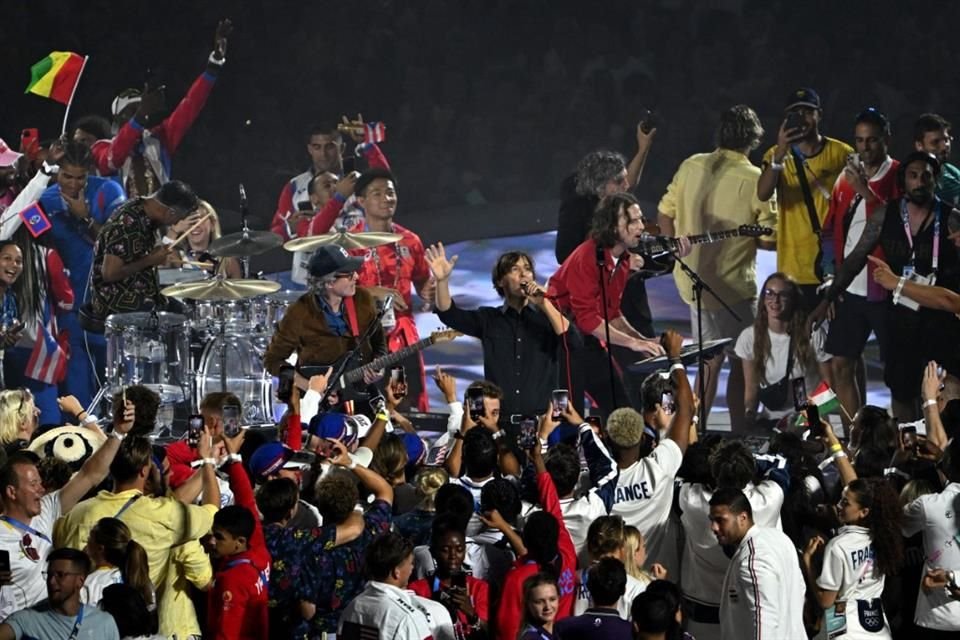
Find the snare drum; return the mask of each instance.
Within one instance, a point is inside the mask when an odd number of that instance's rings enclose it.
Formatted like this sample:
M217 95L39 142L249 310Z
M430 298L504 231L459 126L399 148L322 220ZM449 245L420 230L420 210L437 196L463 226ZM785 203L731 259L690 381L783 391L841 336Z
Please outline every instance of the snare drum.
M273 379L263 366L262 350L248 336L236 335L223 335L211 340L204 349L196 373L196 396L198 404L207 393L226 391L235 394L241 402L243 425L275 424L273 401L275 392Z
M289 306L301 297L306 294L306 291L284 290L265 296L264 297L262 324L266 332L272 335L276 330L286 311Z
M189 400L191 385L189 374L190 361L188 323L183 315L165 312L135 312L109 315L105 322L105 334L107 345L106 382L117 390L125 386L137 384L145 386L156 392L164 404L177 403Z

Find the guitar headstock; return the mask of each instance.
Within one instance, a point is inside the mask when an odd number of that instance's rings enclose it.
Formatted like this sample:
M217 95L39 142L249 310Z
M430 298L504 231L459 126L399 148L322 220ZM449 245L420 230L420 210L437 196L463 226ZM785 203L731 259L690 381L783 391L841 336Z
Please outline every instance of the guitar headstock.
M754 238L764 236L768 236L773 234L773 228L752 224L745 224L738 227L738 234L741 236Z
M452 341L452 340L463 335L461 332L450 329L440 330L431 333L431 341L435 344Z

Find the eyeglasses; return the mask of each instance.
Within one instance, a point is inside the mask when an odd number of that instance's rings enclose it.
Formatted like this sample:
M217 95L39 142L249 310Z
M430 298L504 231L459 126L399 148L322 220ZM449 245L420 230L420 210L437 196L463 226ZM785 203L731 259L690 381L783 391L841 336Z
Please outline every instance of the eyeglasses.
M333 275L337 279L343 278L352 279L356 274L356 272L338 272Z
M788 299L792 297L791 291L783 290L778 290L767 288L763 290L764 298L768 300L774 300L772 299L783 300Z

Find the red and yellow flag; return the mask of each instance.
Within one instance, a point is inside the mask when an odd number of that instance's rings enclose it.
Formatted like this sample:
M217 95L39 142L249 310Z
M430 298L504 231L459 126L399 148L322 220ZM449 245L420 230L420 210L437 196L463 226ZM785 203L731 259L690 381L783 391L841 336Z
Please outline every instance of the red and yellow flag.
M54 51L31 67L31 80L25 91L55 100L63 104L69 104L86 60L83 56L72 52Z

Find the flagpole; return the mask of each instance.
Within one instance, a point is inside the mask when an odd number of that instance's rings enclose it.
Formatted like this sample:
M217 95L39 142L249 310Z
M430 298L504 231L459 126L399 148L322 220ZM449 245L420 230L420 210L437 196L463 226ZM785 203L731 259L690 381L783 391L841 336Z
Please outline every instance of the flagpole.
M83 62L79 71L66 107L62 127L61 135L65 134L71 105L78 85L82 76L83 71L88 60L88 56L83 56Z

